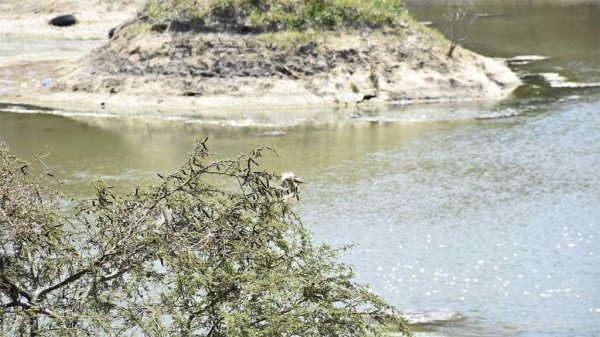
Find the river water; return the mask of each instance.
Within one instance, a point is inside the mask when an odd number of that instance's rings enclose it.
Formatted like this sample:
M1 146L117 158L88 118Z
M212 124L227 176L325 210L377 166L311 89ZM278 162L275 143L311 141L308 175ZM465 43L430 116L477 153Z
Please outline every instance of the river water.
M600 89L593 84L600 82L600 1L482 0L467 3L480 17L471 28L466 46L488 56L542 55L550 59L514 67L526 83L511 98L502 102L460 103L397 107L388 109L365 107L358 109L320 112L307 119L300 119L263 127L242 116L232 123L197 120L99 117L37 113L35 108L3 105L0 110L0 137L8 142L15 153L29 159L49 144L55 149L46 162L64 182L64 191L79 196L90 193L89 181L99 176L126 189L154 180L157 172L168 173L186 158L194 138L209 136L212 151L228 156L262 145L276 145L281 157L267 159L265 165L273 171L293 171L307 181L298 210L317 241L334 245L357 244L343 259L354 266L359 281L370 283L373 289L399 308L457 308L464 314L464 320L418 328L417 336L562 336L585 337L600 336ZM412 1L407 5L419 20L432 21L437 29L445 30L443 15L448 9L448 1ZM281 111L299 116L303 113Z

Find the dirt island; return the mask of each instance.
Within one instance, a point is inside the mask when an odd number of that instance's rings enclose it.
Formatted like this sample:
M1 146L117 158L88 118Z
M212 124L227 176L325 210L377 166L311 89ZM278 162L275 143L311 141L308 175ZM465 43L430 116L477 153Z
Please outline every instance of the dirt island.
M121 114L157 111L164 113L192 114L205 111L320 106L344 107L359 104L395 103L472 99L494 99L506 97L521 83L516 75L503 63L460 47L448 58L450 42L437 31L415 22L398 1L284 0L157 0L122 2L99 0L85 8L75 2L55 0L46 7L38 5L33 17L51 18L51 14L69 11L83 14L84 20L71 28L63 28L63 32L76 31L95 36L102 43L88 52L62 60L35 60L28 64L4 65L0 72L5 72L20 67L26 72L36 68L53 80L49 86L21 87L3 94L2 101L32 103L55 108L67 107L83 111L101 111L106 109ZM23 6L19 11L33 10ZM41 31L55 28L45 26Z

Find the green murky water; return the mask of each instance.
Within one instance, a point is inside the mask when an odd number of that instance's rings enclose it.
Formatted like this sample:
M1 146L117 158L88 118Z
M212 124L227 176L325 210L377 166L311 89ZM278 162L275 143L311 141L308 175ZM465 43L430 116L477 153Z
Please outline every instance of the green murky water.
M462 103L400 107L388 109L361 108L312 114L310 118L268 127L251 126L256 122L242 117L233 125L204 122L200 120L172 120L54 115L35 113L35 109L10 106L0 107L0 137L8 142L15 153L30 159L47 144L55 148L47 163L65 181L64 190L77 195L90 193L89 181L99 176L126 188L155 180L156 173L173 171L187 156L194 138L209 136L213 151L228 156L262 145L276 145L281 157L267 159L264 165L275 171L293 171L308 181L298 209L317 240L337 245L355 242L358 246L343 258L353 264L360 280L370 283L376 291L400 308L458 308L466 317L462 321L425 327L422 336L596 336L600 335L600 140L600 88L580 86L600 82L600 3L596 1L478 1L471 2L480 19L472 27L466 46L489 56L543 55L551 59L515 67L525 82L512 99L498 103ZM407 4L419 20L434 22L434 26L443 30L447 1L411 1ZM274 137L272 131L284 131L286 136ZM284 110L276 120L286 122Z

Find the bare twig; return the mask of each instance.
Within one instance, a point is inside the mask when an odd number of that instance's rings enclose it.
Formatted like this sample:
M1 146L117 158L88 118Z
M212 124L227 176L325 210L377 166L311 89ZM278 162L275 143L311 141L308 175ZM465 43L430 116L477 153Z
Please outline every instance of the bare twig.
M448 58L453 58L454 51L457 46L468 39L468 31L477 19L477 16L473 14L470 10L468 11L460 7L452 6L444 16L449 23L449 36L451 44L447 54Z

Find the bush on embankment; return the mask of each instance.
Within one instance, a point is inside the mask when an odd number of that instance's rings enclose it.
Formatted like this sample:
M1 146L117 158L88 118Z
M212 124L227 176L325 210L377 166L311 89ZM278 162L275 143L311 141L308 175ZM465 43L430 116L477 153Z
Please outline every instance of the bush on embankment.
M148 0L142 11L142 16L157 27L170 28L176 30L199 30L237 32L268 32L289 30L300 31L313 30L317 31L328 30L377 28L395 26L399 18L406 13L399 0L390 0L367 1L363 0L309 0L305 1L295 0Z

